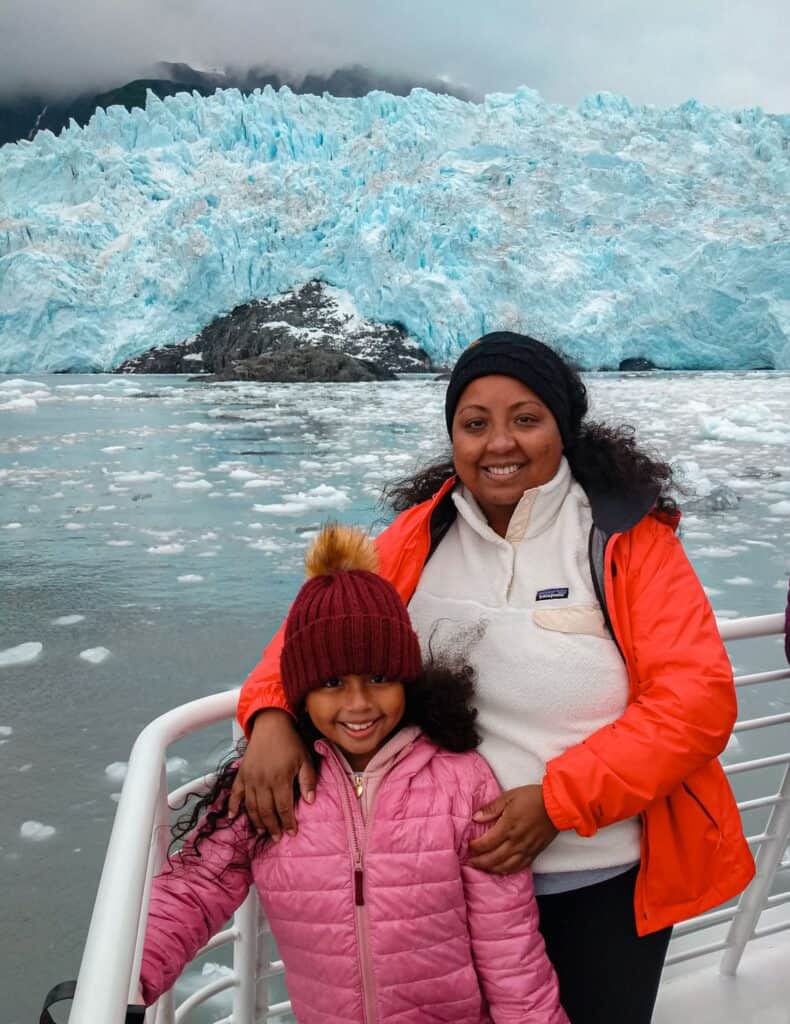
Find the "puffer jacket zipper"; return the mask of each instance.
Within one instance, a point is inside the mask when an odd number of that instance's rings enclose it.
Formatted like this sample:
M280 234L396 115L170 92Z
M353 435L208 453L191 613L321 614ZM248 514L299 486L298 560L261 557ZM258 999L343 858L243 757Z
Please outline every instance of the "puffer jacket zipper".
M367 908L365 904L364 863L364 838L372 823L373 806L366 826L362 819L361 813L352 800L351 784L334 754L330 753L333 774L340 787L352 857L354 906L358 953L363 999L365 1024L376 1024L378 1019Z

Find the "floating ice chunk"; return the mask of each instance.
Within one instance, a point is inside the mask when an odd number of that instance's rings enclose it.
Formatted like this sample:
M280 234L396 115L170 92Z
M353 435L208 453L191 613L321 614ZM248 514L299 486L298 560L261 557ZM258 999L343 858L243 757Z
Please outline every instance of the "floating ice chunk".
M267 553L275 553L282 550L283 545L271 539L258 539L247 544L247 548Z
M306 503L309 508L317 509L342 507L348 504L350 500L346 491L327 484L321 484L305 493L289 494L284 495L286 501L297 503Z
M203 478L195 480L179 480L173 486L178 489L191 490L211 490L213 485L207 480Z
M39 382L34 381L23 378L11 378L8 380L0 382L0 391L4 391L21 390L26 388L33 389L37 389L41 386Z
M13 733L13 728L10 726L0 726L0 737L6 738L10 737Z
M235 468L228 475L230 479L247 481L250 480L257 479L258 475L250 470L242 468Z
M111 763L105 767L105 774L111 782L116 783L122 782L125 778L128 770L128 762L119 762Z
M126 485L150 482L162 478L164 474L161 472L149 470L151 471L128 471L112 474L115 482L122 485Z
M11 522L4 525L5 529L13 530L21 528L23 524L19 522Z
M184 574L177 577L178 582L185 583L199 583L204 581L204 577L198 574Z
M43 644L39 642L26 642L11 648L0 651L0 667L5 667L22 665L30 663L37 659L43 650Z
M753 585L755 581L749 577L741 576L736 576L731 578L725 579L725 583L735 586L746 586Z
M35 411L38 407L36 400L30 397L21 396L4 403L0 403L0 410L7 411Z
M777 515L790 515L790 500L784 500L768 506L768 511Z
M169 774L183 773L187 771L188 767L188 761L182 757L174 756L166 760L166 772Z
M79 653L79 657L83 660L95 665L101 664L109 657L111 652L105 647L98 647L86 649Z
M62 616L52 620L52 625L63 626L67 626L74 625L85 620L85 616L81 614L70 614Z
M718 512L737 508L742 498L731 488L724 485L717 485L711 489L703 496L689 502L687 506L699 512Z
M148 553L159 555L165 555L178 554L182 553L185 549L183 544L176 543L157 545L147 548Z
M737 549L713 545L696 549L695 557L721 558L728 558L737 556Z
M738 422L733 418L711 416L701 417L700 426L703 436L714 439L775 445L785 445L790 443L790 428L784 427L778 419L774 419L772 423L753 426L751 421L746 423Z
M233 972L233 968L228 966L213 962L208 962L203 964L201 972L201 977L229 977Z
M69 522L64 524L64 529L72 532L76 532L84 530L86 524L73 522Z
M114 453L126 450L126 446L122 445L116 445L112 446L107 446L100 449L103 453Z
M309 511L310 505L304 501L286 501L279 504L254 504L252 507L254 511L272 515L297 515Z
M56 831L54 827L32 820L23 822L20 828L20 835L24 838L36 842L44 841L52 837Z
M122 547L133 546L133 541L126 539L121 540L108 540L106 543L107 546L118 547Z

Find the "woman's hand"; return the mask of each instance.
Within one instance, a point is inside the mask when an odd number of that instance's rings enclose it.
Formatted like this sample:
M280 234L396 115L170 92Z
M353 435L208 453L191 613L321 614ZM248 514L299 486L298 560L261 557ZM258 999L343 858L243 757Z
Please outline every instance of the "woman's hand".
M469 843L470 865L495 874L510 874L529 866L538 854L552 842L558 831L546 812L541 785L528 785L506 791L493 801L477 811L473 816L474 822L486 822L498 819L495 825L479 838Z
M279 841L283 831L294 836L298 830L294 810L293 782L297 775L302 796L307 803L313 803L316 781L316 775L305 745L297 734L290 716L284 711L272 708L258 713L254 720L252 733L232 788L229 804L229 814L235 817L243 803L249 818L255 828L267 831L275 841Z

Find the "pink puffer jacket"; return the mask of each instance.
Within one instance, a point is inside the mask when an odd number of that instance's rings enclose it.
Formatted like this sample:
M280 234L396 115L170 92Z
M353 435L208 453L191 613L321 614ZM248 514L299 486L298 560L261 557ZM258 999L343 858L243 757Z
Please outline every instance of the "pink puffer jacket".
M495 797L500 790L487 763L477 753L451 754L419 736L399 750L378 788L366 823L341 758L329 744L319 740L322 766L314 804L299 804L299 832L252 854L253 840L245 817L202 842L199 857L174 858L173 868L155 879L140 980L148 1005L172 985L187 962L243 901L251 883L255 883L286 968L286 981L295 1014L301 1024L426 1024L430 1022L567 1024L540 931L530 871L504 877L489 875L464 865L467 842L484 829L470 824L472 812Z

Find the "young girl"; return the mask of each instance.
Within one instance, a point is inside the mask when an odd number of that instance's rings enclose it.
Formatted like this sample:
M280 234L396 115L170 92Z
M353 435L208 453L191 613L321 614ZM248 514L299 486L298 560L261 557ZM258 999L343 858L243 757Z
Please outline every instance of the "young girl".
M231 819L226 811L236 765L229 765L190 818L193 825L201 808L209 810L153 885L141 974L141 990L147 1005L171 986L185 966L242 902L254 882L283 959L294 1013L301 1024L422 1024L426 1022L567 1024L553 969L544 951L530 871L498 877L466 865L467 842L486 828L471 824L472 813L500 792L491 770L477 753L470 669L458 672L422 665L419 645L405 607L392 586L376 573L376 549L361 531L331 525L317 538L306 559L308 577L290 610L281 660L282 680L291 709L314 748L319 779L313 802L301 804L298 835L256 836L245 814Z

